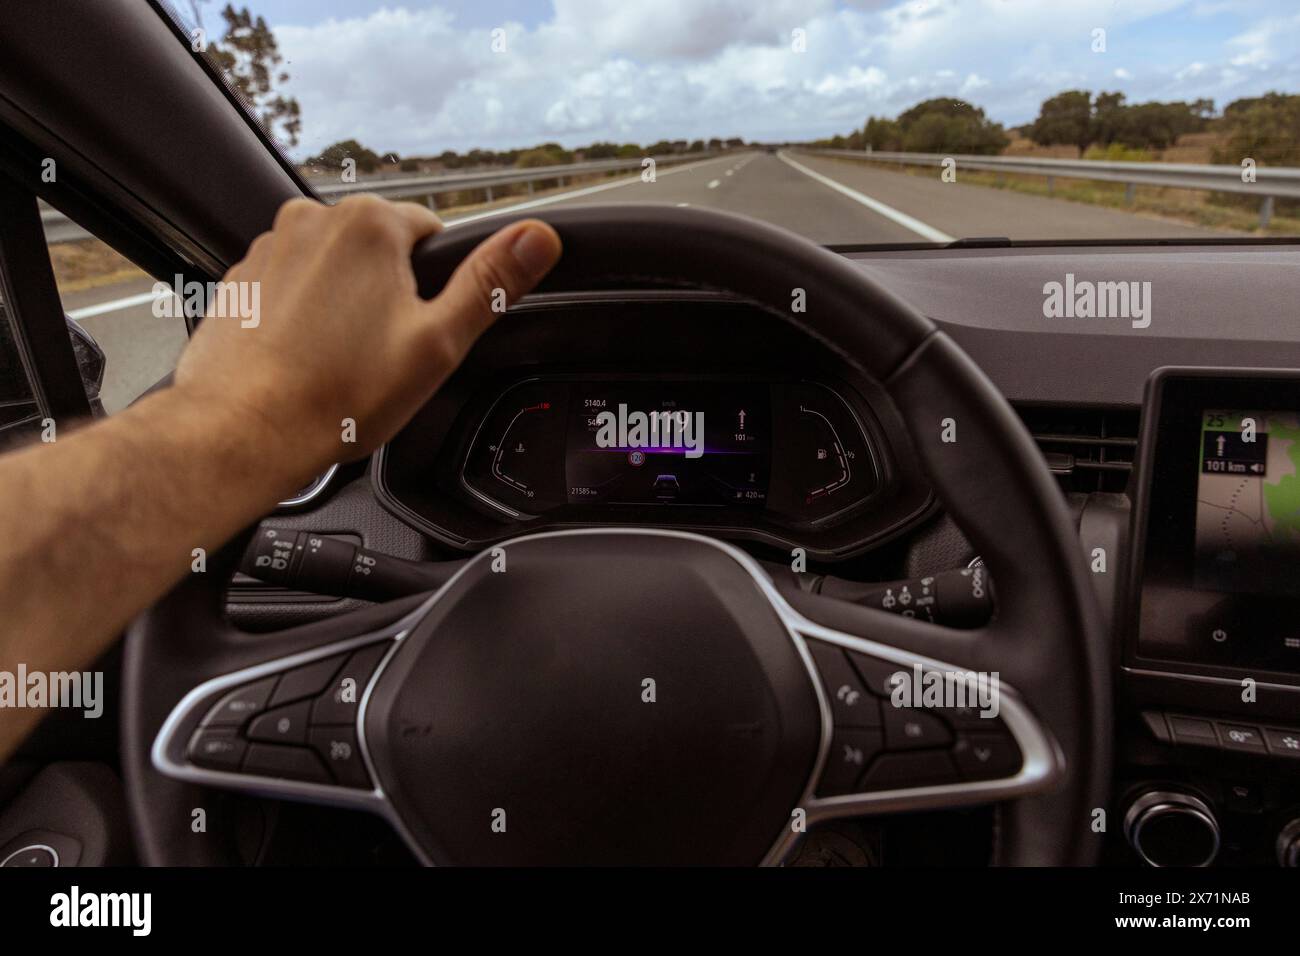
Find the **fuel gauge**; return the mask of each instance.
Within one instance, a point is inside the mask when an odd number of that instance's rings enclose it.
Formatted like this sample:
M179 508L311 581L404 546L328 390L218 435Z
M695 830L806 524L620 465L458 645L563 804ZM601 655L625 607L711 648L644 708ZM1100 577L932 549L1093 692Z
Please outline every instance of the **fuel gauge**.
M800 521L815 522L856 506L877 490L879 480L871 449L857 414L839 394L824 386L809 382L774 386L776 439L769 509Z

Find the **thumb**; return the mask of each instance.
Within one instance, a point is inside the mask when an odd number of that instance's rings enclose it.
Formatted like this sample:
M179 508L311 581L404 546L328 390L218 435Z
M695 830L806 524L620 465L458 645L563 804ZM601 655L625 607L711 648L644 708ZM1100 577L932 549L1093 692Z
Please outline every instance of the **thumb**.
M554 229L543 221L533 219L513 224L497 232L477 246L456 269L444 289L430 304L436 332L447 347L454 349L457 362L464 356L478 336L490 326L504 309L533 288L557 262L561 253L561 241Z

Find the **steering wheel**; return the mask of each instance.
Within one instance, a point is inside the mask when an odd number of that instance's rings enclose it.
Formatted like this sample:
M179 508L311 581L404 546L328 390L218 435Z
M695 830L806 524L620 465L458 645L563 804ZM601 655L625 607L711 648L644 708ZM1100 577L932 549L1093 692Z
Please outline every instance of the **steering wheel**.
M125 638L123 756L140 858L151 865L240 863L228 791L368 810L387 818L420 861L433 864L640 863L778 864L788 859L806 828L828 818L976 804L999 805L993 863L1041 865L1088 864L1100 845L1093 812L1107 805L1111 746L1109 652L1080 547L1058 487L1020 421L992 384L948 336L844 259L779 228L707 210L637 204L560 209L545 215L564 240L565 255L539 291L666 286L723 291L792 324L882 385L902 416L939 499L976 547L996 583L996 615L979 631L959 631L825 597L772 579L749 555L724 542L681 531L637 527L564 530L526 535L476 556L440 589L268 635L239 633L224 618L224 591L254 528L235 540L134 622ZM416 247L412 262L423 295L435 294L472 247L510 219L499 217L450 229ZM970 699L926 712L894 705L907 679L971 691ZM996 689L995 707L974 706L976 686ZM796 289L803 289L804 311L791 311ZM191 825L202 807L207 829Z

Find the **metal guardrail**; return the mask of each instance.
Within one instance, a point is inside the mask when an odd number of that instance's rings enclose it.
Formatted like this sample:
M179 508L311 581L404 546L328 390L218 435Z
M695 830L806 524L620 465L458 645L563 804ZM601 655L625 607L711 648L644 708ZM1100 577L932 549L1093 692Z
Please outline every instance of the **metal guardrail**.
M878 163L940 167L949 159L955 161L956 170L969 169L1046 177L1050 195L1056 178L1125 183L1127 203L1133 203L1135 186L1144 185L1254 195L1260 198L1260 226L1265 228L1271 218L1275 198L1300 198L1300 168L1255 166L1253 170L1254 182L1243 181L1244 170L1241 166L1175 163L1053 159L1019 156L1001 156L822 149L803 149L804 153Z
M535 183L558 180L562 186L572 177L641 170L644 157L598 161L540 167L508 168L420 176L368 178L350 182L309 178L308 183L319 196L329 202L352 194L370 193L394 199L426 198L433 209L432 197L444 193L471 190L484 190L488 203L494 199L493 187L526 183L531 195ZM89 238L88 232L56 210L42 207L41 215L47 241L51 244ZM718 154L713 152L653 156L656 167L709 159Z

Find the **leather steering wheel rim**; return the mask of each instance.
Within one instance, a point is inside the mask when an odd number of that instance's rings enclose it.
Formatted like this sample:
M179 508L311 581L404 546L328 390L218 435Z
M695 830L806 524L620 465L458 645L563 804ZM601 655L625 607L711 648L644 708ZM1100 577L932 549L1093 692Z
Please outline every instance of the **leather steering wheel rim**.
M993 862L1016 865L1079 865L1095 861L1101 842L1092 825L1094 810L1107 806L1111 749L1110 659L1105 633L1080 546L1061 493L1020 420L990 381L946 334L845 259L784 230L737 216L699 209L636 204L553 209L542 216L560 233L566 252L538 292L571 292L603 288L673 287L725 292L792 324L881 385L896 405L939 499L983 557L997 586L997 617L986 632L957 632L908 620L897 633L909 651L998 671L1049 730L1061 762L1057 789L1004 803ZM199 680L399 621L422 601L418 595L273 635L242 635L224 621L224 590L253 529L210 558L208 573L191 575L133 623L127 634L123 676L123 760L132 820L142 861L153 865L229 864L237 861L231 803L215 790L161 775L151 760L151 747L169 713ZM422 296L435 295L468 252L491 233L521 216L499 216L450 229L417 245L411 260ZM795 592L784 597L808 621L858 634L880 626L880 613ZM193 833L192 810L202 807L208 818L208 833Z

